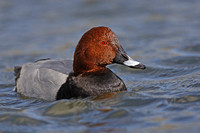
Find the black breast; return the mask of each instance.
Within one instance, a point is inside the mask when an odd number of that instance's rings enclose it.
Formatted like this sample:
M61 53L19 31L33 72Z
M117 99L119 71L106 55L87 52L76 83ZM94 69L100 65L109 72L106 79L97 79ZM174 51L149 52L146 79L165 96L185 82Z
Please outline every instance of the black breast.
M100 73L90 73L86 74L83 76L74 76L73 73L70 74L66 82L66 83L63 84L59 90L56 98L57 100L62 99L76 98L80 97L95 96L101 95L105 93L112 92L117 92L121 91L126 90L126 87L123 81L109 69L105 69L107 70Z

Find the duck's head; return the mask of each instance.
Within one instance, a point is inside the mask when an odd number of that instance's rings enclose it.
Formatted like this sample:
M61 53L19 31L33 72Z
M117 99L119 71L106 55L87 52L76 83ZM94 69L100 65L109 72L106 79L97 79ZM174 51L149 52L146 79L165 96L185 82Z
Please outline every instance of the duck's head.
M105 69L105 66L111 64L116 63L124 65L132 68L139 69L145 69L146 67L139 62L135 61L129 56L126 53L120 44L115 34L112 30L107 27L94 27L85 33L80 40L76 48L74 55L73 69L75 75L83 74L83 73L91 71L95 71L99 69Z

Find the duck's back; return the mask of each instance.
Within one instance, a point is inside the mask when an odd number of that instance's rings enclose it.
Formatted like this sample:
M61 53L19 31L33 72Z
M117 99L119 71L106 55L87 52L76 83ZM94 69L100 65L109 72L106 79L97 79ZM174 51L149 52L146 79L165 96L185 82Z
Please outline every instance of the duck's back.
M72 60L39 60L34 63L30 63L24 64L20 69L18 66L18 71L16 71L16 75L18 75L16 81L16 85L15 90L20 93L26 96L31 97L39 98L47 100L55 100L56 98L57 93L62 85L63 84L65 83L69 74L73 69L72 64L73 64Z

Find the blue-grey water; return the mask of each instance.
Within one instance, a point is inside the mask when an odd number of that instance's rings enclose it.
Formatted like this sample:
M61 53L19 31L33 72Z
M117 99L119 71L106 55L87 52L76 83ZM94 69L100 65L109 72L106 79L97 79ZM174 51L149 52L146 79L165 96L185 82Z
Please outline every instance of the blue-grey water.
M100 133L104 132L115 133L120 133L124 132L131 133L200 133L200 0L75 0L71 1L59 0L0 0L0 132L3 133L69 133ZM27 62L32 62L41 58L67 58L72 59L74 50L82 34L91 28L100 25L109 26L117 35L121 44L130 56L146 65L147 70L135 70L119 65L112 65L108 67L122 78L127 86L128 91L117 94L113 96L106 96L95 99L89 98L83 99L63 100L51 102L21 96L13 91L14 83L13 67L16 65L21 65Z

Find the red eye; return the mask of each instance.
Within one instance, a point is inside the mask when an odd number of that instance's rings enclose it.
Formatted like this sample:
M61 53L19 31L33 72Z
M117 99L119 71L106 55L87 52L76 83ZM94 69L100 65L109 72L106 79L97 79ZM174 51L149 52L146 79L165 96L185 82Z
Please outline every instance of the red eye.
M105 45L108 43L106 41L102 41L102 44Z

